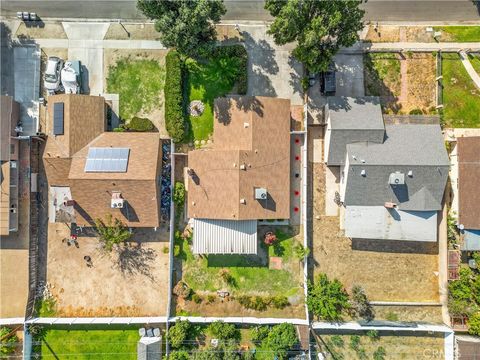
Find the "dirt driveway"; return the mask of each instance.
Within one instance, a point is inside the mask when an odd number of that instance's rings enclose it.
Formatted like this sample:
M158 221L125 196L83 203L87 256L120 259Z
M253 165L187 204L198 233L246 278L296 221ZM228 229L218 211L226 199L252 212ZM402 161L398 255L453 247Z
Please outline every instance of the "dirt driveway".
M57 300L57 315L64 317L121 316L165 316L167 307L169 263L168 253L164 254L164 248L168 246L168 234L163 229L154 234L153 230L132 238L138 241L120 253L106 253L100 249L98 240L93 237L78 237L79 248L61 241L70 235L69 228L63 224L49 224L47 279L52 294ZM87 266L84 256L91 256L93 267Z

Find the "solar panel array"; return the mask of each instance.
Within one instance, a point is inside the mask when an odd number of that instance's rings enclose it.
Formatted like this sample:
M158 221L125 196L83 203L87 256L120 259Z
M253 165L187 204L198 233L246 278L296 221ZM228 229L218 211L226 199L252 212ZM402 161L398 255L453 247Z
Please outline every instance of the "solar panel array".
M64 103L62 102L58 102L53 104L54 127L53 131L54 135L63 135L64 133Z
M130 148L95 147L89 148L87 159L85 166L85 172L126 172L127 170L129 154Z

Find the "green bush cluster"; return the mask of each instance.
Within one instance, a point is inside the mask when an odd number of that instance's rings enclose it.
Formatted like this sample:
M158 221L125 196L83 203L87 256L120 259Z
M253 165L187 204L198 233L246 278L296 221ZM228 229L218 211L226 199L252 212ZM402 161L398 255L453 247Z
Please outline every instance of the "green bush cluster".
M243 95L247 94L248 86L248 57L247 52L244 46L240 45L233 45L229 46L219 46L213 49L211 55L212 58L237 58L239 62L239 70L237 78L237 90L238 94Z
M186 131L185 126L185 117L183 97L184 71L183 64L179 54L174 50L170 50L166 57L166 75L164 91L165 101L165 118L166 128L170 136L174 142L180 142L184 139Z
M271 296L260 296L256 295L252 296L246 295L241 295L236 297L236 299L241 305L247 309L250 309L258 311L264 311L270 306L277 309L282 309L289 305L289 301L288 301L287 297L281 295Z
M239 329L233 324L226 323L222 321L215 321L208 326L207 331L212 337L223 341L230 340L239 341L241 337Z
M480 276L469 268L460 268L459 279L449 283L449 304L448 302L449 311L452 315L463 316L467 316L469 317L480 310Z
M348 294L343 287L343 285L336 279L330 281L326 274L320 274L316 279L314 283L310 282L308 284L308 289L307 304L308 308L317 318L329 321L338 321L342 319L342 313L351 307Z
M185 198L185 186L183 182L176 181L175 183L173 195L173 199L175 206L181 210L183 209Z
M139 132L149 132L153 130L155 128L153 123L148 119L147 118L133 117L125 126L125 127L128 131Z
M12 328L6 327L1 327L0 330L0 337L2 340L0 344L0 352L2 359L4 354L5 355L12 354L15 350L16 344L20 341L14 332L11 336L7 336L13 332Z

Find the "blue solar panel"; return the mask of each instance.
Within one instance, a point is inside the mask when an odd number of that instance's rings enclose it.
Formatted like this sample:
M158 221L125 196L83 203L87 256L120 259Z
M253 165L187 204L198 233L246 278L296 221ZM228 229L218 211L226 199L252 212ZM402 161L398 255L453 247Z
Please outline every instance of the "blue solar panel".
M53 134L56 135L63 135L64 133L64 104L63 102L53 103L53 112L54 122L53 120L54 125Z
M129 154L130 148L93 147L88 149L89 150L85 166L85 172L126 172L127 170Z

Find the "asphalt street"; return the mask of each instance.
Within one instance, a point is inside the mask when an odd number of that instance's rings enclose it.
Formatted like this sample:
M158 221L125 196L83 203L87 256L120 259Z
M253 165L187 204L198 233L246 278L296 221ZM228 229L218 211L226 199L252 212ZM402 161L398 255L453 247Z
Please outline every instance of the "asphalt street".
M378 21L442 21L447 22L476 21L480 20L478 5L473 4L471 0L426 0L422 1L408 0L369 0L363 5L366 11L365 20ZM0 7L2 16L14 16L17 11L26 11L35 12L42 18L125 19L143 19L142 15L136 8L136 0L85 0L81 1L75 0L1 0ZM263 0L224 0L228 11L223 20L248 20L255 21L272 19L263 8Z

